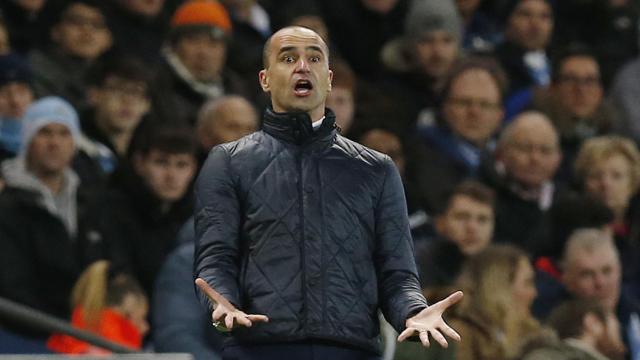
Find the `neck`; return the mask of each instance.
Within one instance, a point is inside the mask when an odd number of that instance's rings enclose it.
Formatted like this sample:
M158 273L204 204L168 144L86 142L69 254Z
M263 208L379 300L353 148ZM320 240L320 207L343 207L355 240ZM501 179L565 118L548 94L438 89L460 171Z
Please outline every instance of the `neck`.
M614 219L614 224L624 224L625 222L625 218L627 207L620 207L616 209L613 209Z
M56 194L60 192L64 184L64 173L60 172L54 173L34 172L35 176L54 194Z
M97 119L97 126L109 140L113 145L115 150L118 155L122 156L126 155L131 138L133 135L133 131L119 131L116 129L111 128L105 125L105 121L99 117Z

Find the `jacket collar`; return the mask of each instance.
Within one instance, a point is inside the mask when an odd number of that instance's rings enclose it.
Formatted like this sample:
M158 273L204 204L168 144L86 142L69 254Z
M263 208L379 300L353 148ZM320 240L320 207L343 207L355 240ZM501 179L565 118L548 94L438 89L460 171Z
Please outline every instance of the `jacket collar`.
M336 126L334 113L328 107L325 111L325 118L321 126L315 132L312 126L312 121L309 115L304 112L298 112L276 113L269 105L264 112L262 128L267 133L281 140L299 145L303 145L318 141L323 142L332 139L335 135Z

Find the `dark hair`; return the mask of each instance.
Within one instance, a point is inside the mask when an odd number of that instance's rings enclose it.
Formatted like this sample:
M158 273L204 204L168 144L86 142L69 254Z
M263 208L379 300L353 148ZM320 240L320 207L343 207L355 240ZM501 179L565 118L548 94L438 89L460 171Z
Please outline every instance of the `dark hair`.
M438 107L441 108L448 98L453 84L461 75L471 70L482 70L487 72L495 82L500 92L500 100L503 100L508 87L508 80L504 71L494 58L483 56L474 56L462 60L456 63L448 73L445 78L444 85L440 94Z
M584 317L588 314L593 314L604 323L606 320L605 312L600 303L592 299L577 299L564 302L553 309L548 321L548 325L556 331L560 339L573 338L577 338L581 336L583 332L583 323Z
M552 62L552 72L551 74L553 83L557 83L560 78L563 64L569 59L575 57L587 57L593 59L596 63L600 70L600 65L599 60L595 52L588 46L584 44L580 43L573 43L558 51L554 56Z
M444 214L451 205L451 203L456 196L465 196L470 198L479 203L489 206L494 210L495 204L495 192L487 186L475 180L465 180L457 185L449 191L447 199L442 205L437 214Z
M111 29L109 19L107 15L105 1L99 0L72 0L59 3L52 11L54 12L52 19L52 24L56 25L62 22L66 13L68 9L75 5L80 4L96 9L101 13L104 18L105 23L109 29Z
M146 155L155 150L171 154L191 154L195 156L197 153L197 145L193 130L185 126L162 126L149 130L148 136L141 137L137 143L133 152Z
M151 74L148 68L140 59L130 55L119 54L115 53L111 53L99 59L89 70L87 77L87 83L93 86L100 87L104 85L106 79L111 76L116 76L125 80L135 82L142 82L149 86L151 79Z

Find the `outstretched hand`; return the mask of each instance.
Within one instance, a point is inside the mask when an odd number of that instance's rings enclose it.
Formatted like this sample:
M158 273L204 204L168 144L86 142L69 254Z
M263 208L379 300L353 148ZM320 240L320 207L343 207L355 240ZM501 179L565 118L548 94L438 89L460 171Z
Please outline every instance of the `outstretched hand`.
M231 331L235 324L247 327L251 327L254 322L269 322L267 315L247 314L233 306L229 301L212 288L209 285L206 281L201 278L196 278L195 283L205 294L214 305L214 310L212 313L212 319L214 327L220 331Z
M456 331L446 324L442 317L446 309L458 302L462 299L463 295L462 291L457 291L446 298L424 309L420 313L406 320L406 329L398 336L398 341L403 341L417 332L422 343L426 347L430 346L429 334L444 348L448 347L448 343L444 335L456 341L460 341L461 337Z

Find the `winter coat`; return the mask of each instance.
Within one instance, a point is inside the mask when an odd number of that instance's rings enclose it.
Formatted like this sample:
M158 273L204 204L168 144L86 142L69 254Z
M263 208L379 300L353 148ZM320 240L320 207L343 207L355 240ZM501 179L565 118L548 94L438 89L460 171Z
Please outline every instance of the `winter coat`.
M406 319L426 307L426 301L421 293L414 260L405 199L399 174L390 158L337 135L334 116L329 109L320 128L313 131L309 115L301 113L276 113L269 109L265 113L262 130L234 142L217 146L211 151L196 184L196 248L194 276L203 278L222 295L245 312L269 316L269 323L255 323L251 329L234 329L230 341L238 343L281 342L314 339L358 347L371 352L379 349L379 325L377 312L380 307L386 318L399 332L404 329ZM203 304L210 305L201 293Z

